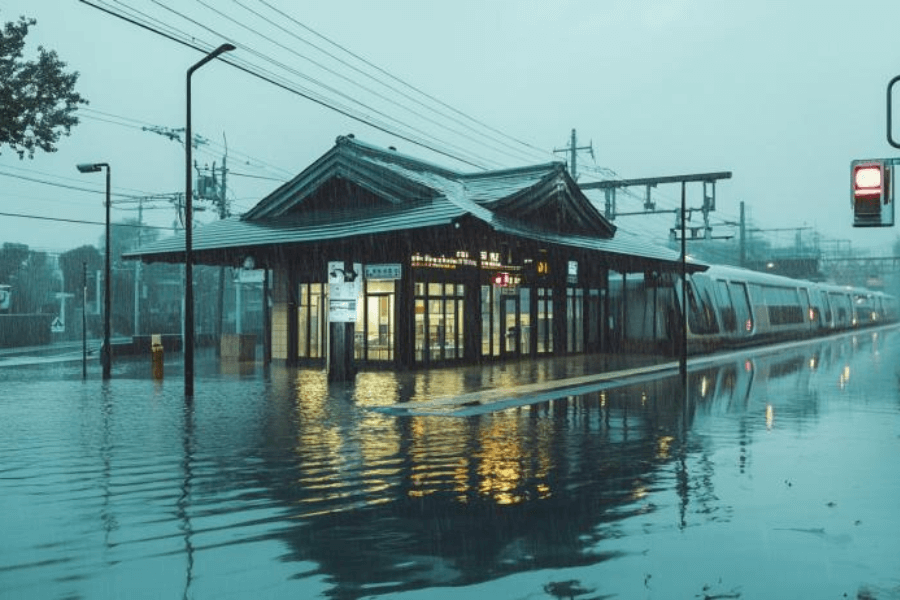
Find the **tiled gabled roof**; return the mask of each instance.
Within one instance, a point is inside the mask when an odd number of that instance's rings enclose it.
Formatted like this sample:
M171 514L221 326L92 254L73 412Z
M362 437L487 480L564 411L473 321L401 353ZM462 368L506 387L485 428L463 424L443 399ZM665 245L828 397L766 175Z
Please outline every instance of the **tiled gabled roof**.
M314 197L325 183L337 179L345 180L382 200L382 204L402 204L427 199L461 195L488 209L526 222L531 221L559 232L611 237L616 229L591 203L567 174L562 163L551 163L521 168L475 173L460 173L389 150L383 150L348 137L339 137L331 150L293 179L262 200L243 216L244 220L270 219L320 209L322 202ZM358 209L359 197L351 194L329 198L332 210Z
M666 248L643 242L630 235L614 236L616 228L599 213L571 179L561 162L482 173L462 174L389 150L382 150L347 137L339 137L334 147L292 180L279 187L241 217L210 223L194 231L193 247L197 252L289 244L320 243L369 235L449 225L467 214L499 232L550 243L657 261L678 262L678 254ZM127 254L125 258L170 259L184 251L184 235L176 235Z

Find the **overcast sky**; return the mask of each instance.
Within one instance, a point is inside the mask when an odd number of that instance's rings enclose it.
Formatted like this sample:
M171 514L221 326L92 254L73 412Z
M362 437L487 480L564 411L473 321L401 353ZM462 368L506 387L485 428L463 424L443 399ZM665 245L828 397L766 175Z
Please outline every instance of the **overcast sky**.
M816 227L825 241L886 254L898 234L895 229L853 229L849 198L850 160L894 155L885 138L885 86L900 70L900 56L894 32L900 20L900 3L890 0L865 2L676 0L490 1L484 0L299 2L284 0L90 0L118 11L133 8L210 49L227 39L239 46L227 59L279 82L281 87L216 60L193 76L194 131L210 141L194 154L200 165L221 163L227 142L229 199L240 213L330 149L336 136L352 132L362 140L465 171L540 163L566 157L552 150L565 147L576 128L579 145L592 144L594 154L579 153L579 182L731 170L733 178L718 185L713 224L737 220L742 200L756 228ZM181 144L148 129L185 127L185 72L203 55L76 0L0 0L0 22L24 15L38 19L27 39L52 49L79 74L78 89L91 102L71 136L61 140L58 152L20 161L8 148L0 148L0 213L103 222L103 174L78 174L76 162L110 162L115 196L113 221L137 217L135 196L184 192L184 153ZM21 242L40 249L63 250L100 240L102 225L83 225L0 215L0 242ZM674 215L656 218L622 217L615 224L662 241ZM146 203L145 223L171 228L176 214L166 199ZM678 205L678 187L659 187L656 200L663 209ZM619 211L640 210L638 197L619 198ZM776 244L793 243L795 231L768 234ZM307 94L390 132L373 127L299 94ZM700 204L700 188L688 187L689 205ZM715 234L734 234L734 228L722 226ZM415 145L421 139L439 154Z

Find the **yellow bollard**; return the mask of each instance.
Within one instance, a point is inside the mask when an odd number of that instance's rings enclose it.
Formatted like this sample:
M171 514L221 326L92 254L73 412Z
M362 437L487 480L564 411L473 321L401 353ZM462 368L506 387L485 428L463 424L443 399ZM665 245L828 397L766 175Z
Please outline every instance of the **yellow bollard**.
M164 369L164 364L163 362L164 354L161 336L160 334L153 334L151 338L152 370L154 379L163 379Z

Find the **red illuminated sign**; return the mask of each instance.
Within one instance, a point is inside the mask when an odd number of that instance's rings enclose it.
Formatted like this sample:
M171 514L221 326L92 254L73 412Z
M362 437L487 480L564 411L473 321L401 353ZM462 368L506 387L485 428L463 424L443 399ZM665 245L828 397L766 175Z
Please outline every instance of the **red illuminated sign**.
M510 273L506 272L497 272L492 277L492 285L499 287L508 287L512 285L512 279Z

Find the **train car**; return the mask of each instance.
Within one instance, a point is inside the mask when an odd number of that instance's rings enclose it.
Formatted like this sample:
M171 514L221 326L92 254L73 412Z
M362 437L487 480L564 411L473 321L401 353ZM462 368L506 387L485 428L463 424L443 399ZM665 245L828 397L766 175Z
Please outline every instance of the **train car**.
M713 266L707 270L690 276L687 287L688 325L688 351L695 354L719 349L808 337L858 327L873 326L897 321L900 311L897 299L887 294L863 289L823 284L725 266ZM675 295L681 305L680 282Z
M900 320L900 301L893 296L865 289L819 283L727 266L713 266L706 270L689 275L687 282L687 334L688 352L695 355L719 350L817 336L862 327L891 323ZM677 352L680 343L682 294L681 280L678 276L650 277L646 275L628 281L628 286L610 287L612 314L621 316L621 328L617 332L619 347L634 351Z

